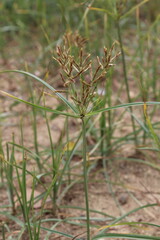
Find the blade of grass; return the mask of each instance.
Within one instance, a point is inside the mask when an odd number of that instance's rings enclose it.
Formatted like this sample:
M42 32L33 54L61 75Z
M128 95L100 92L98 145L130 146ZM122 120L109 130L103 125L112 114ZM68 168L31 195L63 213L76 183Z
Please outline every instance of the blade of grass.
M35 75L28 72L23 71L19 70L3 70L5 71L0 71L0 73L4 73L11 72L19 73L24 75L29 76L36 80L37 81L38 81L48 88L49 89L63 101L73 112L77 114L78 112L78 111L64 96L58 92L50 85L46 82L40 78L36 76Z
M108 111L117 109L122 108L133 106L143 106L143 104L144 106L144 102L134 102L130 103L127 103L111 107L107 108L100 109L92 112L88 112L90 113L86 114L86 117L89 117L97 114L102 112L106 112ZM145 104L148 105L160 105L160 102L146 102Z
M2 91L0 91L1 93L18 101L26 104L39 109L42 110L49 112L52 112L58 115L62 115L71 117L75 118L79 118L79 117L78 115L74 115L64 112L62 112L55 110L45 107L38 105L32 103L16 97L6 92Z
M85 119L82 118L82 131L83 147L82 145L83 149L82 151L83 153L83 174L84 184L85 200L86 211L87 225L87 240L90 240L90 218L89 205L88 188L88 184L87 167L87 150L86 145L87 147L86 136L86 123Z
M131 8L131 9L121 16L120 15L120 19L122 19L128 16L129 15L138 8L140 7L149 1L150 0L143 0L143 1L137 4Z
M152 207L157 206L158 206L158 203L152 203L154 204L149 204L141 206L130 211L121 216L114 220L111 224L114 224L120 221L125 218L125 217L130 215L131 214L136 212L144 208ZM105 231L103 230L100 232L102 233Z
M0 210L0 215L1 215L5 216L19 225L19 226L23 227L24 225L23 221L22 221L18 218L10 214L9 212L3 211L1 212Z
M159 240L159 237L150 236L146 235L141 235L131 234L127 234L111 233L107 233L105 234L100 234L92 238L92 240L96 239L107 238L112 238L110 237L114 238L133 239L138 240L136 239L146 240L150 239L151 240Z
M126 64L126 57L125 55L123 43L121 29L120 24L119 17L117 17L117 21L116 22L118 37L120 45L122 60L123 71L125 87L126 87L127 98L129 103L131 103L130 89L129 85L127 69ZM132 129L133 127L135 145L136 147L138 144L138 143L136 131L136 127L134 119L132 115L131 115ZM133 110L131 106L130 109L131 114L133 113Z

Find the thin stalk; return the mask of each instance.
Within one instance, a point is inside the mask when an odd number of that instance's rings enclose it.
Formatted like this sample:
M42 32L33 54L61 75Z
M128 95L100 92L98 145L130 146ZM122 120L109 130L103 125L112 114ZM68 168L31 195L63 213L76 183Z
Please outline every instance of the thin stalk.
M105 175L106 183L108 183L108 187L110 194L111 194L116 205L118 210L119 210L119 211L121 215L125 214L123 212L123 210L120 205L117 199L114 191L113 190L112 181L111 183L110 177L107 172L107 169L106 160L104 157L103 161L104 175ZM109 160L109 165L110 163L112 167L112 160ZM115 172L115 177L117 173L118 172Z
M152 71L153 76L152 74L153 84L152 82L153 90L153 94L156 101L158 101L159 97L157 89L158 73L158 61L159 51L157 51L158 47L157 47L157 43L158 37L154 42L154 46L156 46L154 49L155 50L153 58L153 66L152 64L153 73ZM157 28L157 24L154 29L155 29L155 30L156 35L158 31Z
M101 114L100 123L100 137L102 140L100 146L101 156L103 160L104 153L105 147L104 143L105 141L106 140L102 137L105 135L105 128L106 120L105 113L103 113ZM102 166L102 161L100 160L99 164Z
M108 112L108 121L107 136L107 146L108 152L107 150L108 154L107 152L108 156L110 154L112 150L111 143L112 135L113 131L112 126L112 113L110 112ZM108 81L106 83L106 89L105 91L107 103L110 108L112 104L111 104L112 88L112 81L111 83L112 79L111 81L112 77L112 72L111 70L110 75Z
M20 176L17 168L16 167L17 178L19 185L21 195L22 203L22 210L24 218L25 223L27 227L27 231L29 235L30 239L31 240L33 240L31 226L29 216L29 210L27 202L27 187L26 182L27 184L26 177L26 167L27 157L23 149L22 154L22 160L23 158L22 167L22 178L20 178ZM24 147L24 143L23 126L23 118L21 118L20 127L21 133L21 137L22 147Z
M101 139L103 139L100 146L102 160L107 146L107 155L109 155L111 151L111 142L113 130L112 129L112 114L113 113L109 112L107 113L108 117L106 119L106 114L104 113L102 113L100 120L100 135ZM108 106L111 107L111 96L112 92L111 87L112 89L111 82L111 74L112 74L111 72L109 78L106 82L105 91L105 95L103 96L103 100L104 102L103 107L105 107L107 101ZM108 127L106 127L106 122L108 122ZM104 136L106 133L106 138L104 138ZM100 165L102 166L102 162ZM101 163L101 160L100 161Z
M14 181L13 178L13 163L15 162L14 155L14 145L12 147L12 152L10 158L9 155L9 146L7 142L7 160L9 161L10 165L8 165L7 169L8 167L7 175L9 190L10 198L12 209L12 214L15 215L16 211L14 197L14 190L13 185ZM14 135L12 136L13 142L14 143Z
M89 26L88 22L89 24L87 16L87 14L84 19L85 33L85 37L88 39L90 39L90 35L89 28L90 30ZM88 49L90 49L90 41L88 41Z
M34 138L34 143L36 154L39 156L39 152L37 138L38 140L37 133L37 116L36 109L34 108L32 109L33 113L33 124ZM36 159L39 170L41 171L41 166L39 157L37 157Z
M123 44L121 35L121 31L119 21L119 19L117 19L117 29L118 37L120 45L121 52L122 56L122 60L123 68L124 78L127 94L128 102L131 103L131 99L130 94L128 80L126 66L125 58L125 54L123 48ZM139 145L138 144L136 130L136 128L133 116L132 115L133 111L131 106L130 109L131 113L131 117L132 127L134 132L134 136L135 146Z
M33 106L32 110L33 118L33 127L34 141L34 145L37 156L39 156L38 140L37 131L37 112L35 108ZM32 90L33 89L32 84L29 78L28 83L28 85L30 93L32 103L34 104L35 102L35 98L34 94ZM41 171L41 165L39 157L37 157L36 160L39 170Z
M2 144L1 129L0 130L0 174L2 184L4 181L4 171L5 167L3 159L4 159L4 154Z
M88 190L88 185L87 168L87 152L86 143L87 145L86 138L86 123L84 118L80 119L82 120L82 134L83 146L82 144L83 148L83 173L84 183L85 199L86 210L87 226L87 240L90 240L90 218L89 207Z
M51 132L48 119L46 112L45 113L46 124L47 126L48 132L50 143L51 150L52 160L52 170L53 176L52 178L54 179L56 175L57 169L56 160L54 154L53 144ZM57 191L57 187L55 183L53 186L53 212L54 216L56 212L56 205Z
M70 153L69 155L69 119L67 115L66 117L66 135L67 149L67 162L69 158ZM68 164L68 184L72 183L71 182L70 169L70 164ZM68 101L68 92L67 90L66 98ZM68 112L68 107L67 109L67 114Z
M2 227L2 240L3 240L7 239L5 237L5 229L3 224Z
M106 116L105 112L101 114L100 121L100 137L102 140L100 145L101 157L103 160L105 149L105 142L107 142L107 139L104 138L104 136L106 132L106 123L107 119L106 121ZM105 105L107 101L106 87L105 90L105 95L103 99L103 107L105 107ZM98 163L99 166L102 166L102 160L100 159Z
M55 178L57 171L57 166L55 156L53 143L51 131L48 118L47 115L46 111L45 114L45 118L48 132L50 144L51 151L52 161L52 169L53 179ZM53 212L54 216L56 212L56 204L57 192L57 188L56 184L54 184L53 189ZM43 95L43 99L44 105L45 107L45 98Z
M139 56L140 60L140 66L141 66L145 65L143 63L144 61L143 60L144 48L143 50L144 42L142 40L141 28L140 21L140 13L138 8L137 11L137 27L138 43ZM145 84L144 83L143 74L140 74L140 79L141 89L141 93L143 101L147 101L147 92L145 88L147 87L143 85ZM141 144L145 145L146 143L146 131L144 131L143 134L143 143ZM144 115L144 123L146 127L146 120Z

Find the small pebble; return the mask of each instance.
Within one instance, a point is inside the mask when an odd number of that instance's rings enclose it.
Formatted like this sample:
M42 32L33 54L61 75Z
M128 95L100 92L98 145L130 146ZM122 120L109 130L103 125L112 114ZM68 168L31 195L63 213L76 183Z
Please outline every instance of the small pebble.
M118 200L121 205L125 205L128 201L128 194L124 193L122 194L118 197Z

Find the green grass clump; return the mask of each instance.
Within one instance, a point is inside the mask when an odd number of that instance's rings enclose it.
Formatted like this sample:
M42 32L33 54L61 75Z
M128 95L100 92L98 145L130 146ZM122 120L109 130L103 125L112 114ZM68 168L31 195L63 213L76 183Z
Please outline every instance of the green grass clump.
M0 45L3 66L0 75L1 79L13 79L15 88L10 83L7 91L3 86L0 101L6 101L5 96L12 98L13 102L10 106L7 114L2 111L0 117L2 130L13 117L18 119L17 124L20 130L13 133L11 140L3 141L3 130L0 139L0 169L1 179L0 186L8 195L8 204L2 204L0 214L6 218L0 224L2 239L19 239L26 238L32 240L56 238L60 236L66 239L84 239L84 234L87 240L107 238L126 239L159 239L159 236L150 236L146 231L145 235L128 233L129 234L115 233L111 232L112 228L127 226L134 230L137 226L159 228L157 223L130 221L129 216L143 209L148 213L147 209L158 206L158 202L147 204L142 203L124 186L122 178L115 182L110 177L109 169L113 171L118 160L123 160L145 165L160 171L158 163L160 147L159 134L159 123L155 121L160 102L158 75L159 34L159 14L157 10L159 2L147 1L107 0L77 1L69 0L66 5L65 0L55 1L15 1L3 1L0 5L1 14L0 19ZM120 216L111 215L91 208L90 187L92 183L96 185L97 183L106 184L108 190L121 214ZM114 189L115 185L122 188L139 206L124 213L123 207L119 204ZM83 189L80 194L84 200L84 205L76 206L69 203L68 195L74 196L74 187L83 185ZM27 146L25 132L25 120L29 118L32 128L32 134L29 138L30 146ZM76 216L60 216L63 210L69 208L86 213ZM77 235L60 229L64 224L76 227L79 231ZM39 141L41 121L45 127L46 138L43 144ZM56 126L55 120L63 123L59 137L55 137L54 130ZM123 149L127 150L129 144L133 150L131 156L123 157ZM151 151L157 162L150 161L149 155L144 151ZM29 106L20 112L18 102ZM10 221L15 223L17 231L13 231ZM104 173L98 181L96 175ZM128 128L127 133L123 133L123 127ZM100 214L100 217L95 217L91 214ZM19 131L20 134L19 140L16 139ZM23 70L12 70L16 67ZM73 130L72 123L76 125ZM9 41L12 48L8 47ZM19 90L22 94L19 98ZM116 173L117 179L120 173Z

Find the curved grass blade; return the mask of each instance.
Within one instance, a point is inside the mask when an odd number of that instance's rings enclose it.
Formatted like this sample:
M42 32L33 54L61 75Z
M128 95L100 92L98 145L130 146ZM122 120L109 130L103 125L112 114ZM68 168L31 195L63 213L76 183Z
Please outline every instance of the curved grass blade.
M111 224L115 224L122 220L123 219L131 214L140 210L144 208L152 207L157 206L158 206L158 203L152 203L154 204L149 204L141 206L130 211L121 216L114 220ZM101 232L101 234L105 231L104 228Z
M113 13L106 9L94 7L89 7L90 10L103 12L108 14L109 15L113 17L115 17L115 15Z
M14 72L17 73L23 74L27 76L29 76L38 81L48 88L49 89L63 101L74 113L78 113L78 111L65 97L56 91L56 89L55 89L50 85L46 82L40 78L31 73L20 70L3 70L5 71L0 71L0 73Z
M16 97L15 96L3 91L0 91L1 93L16 100L17 101L24 103L31 106L39 109L42 110L49 112L52 112L58 115L62 115L75 118L79 118L79 116L77 115L73 115L66 112L56 111L58 110L53 110L53 109L38 105L32 103Z
M91 112L87 114L86 113L86 117L89 117L95 115L99 113L105 112L117 109L122 108L134 106L143 106L144 104L149 105L160 105L160 102L135 102L131 103L127 103L118 105L111 107L105 108L95 111Z
M95 0L92 0L89 5L86 9L81 20L77 29L79 31L83 25L83 22L88 14L91 7L94 1Z
M86 209L81 207L75 206L66 205L64 206L60 206L58 207L62 209L65 208L63 209L70 208L76 210L86 211ZM112 220L116 218L112 216L103 212L97 210L91 209L90 208L90 212L97 213L104 216L111 218L107 220Z
M122 19L126 17L134 11L139 8L144 4L148 2L150 0L144 0L134 6L128 11L119 18Z
M143 150L147 150L151 151L160 152L160 149L156 148L146 147L140 147L136 149Z
M40 156L39 156L34 152L32 151L28 148L20 145L13 142L9 142L7 143L18 148L21 150L23 150L27 152L29 154L34 158L40 158Z
M3 211L1 213L0 211L0 215L6 216L8 218L16 223L20 226L23 227L24 225L24 224L21 220L7 212Z
M40 226L40 228L46 231L59 234L59 235L72 239L75 237L72 235L71 235L58 231L54 230L44 227ZM81 240L83 239L78 239L77 237L77 240Z
M141 159L129 158L123 158L119 157L121 158L114 158L114 160L118 160L116 161L121 160L130 161L135 162L149 166L159 171L160 171L160 166L151 162L146 161Z
M120 238L122 239L122 237L126 239L133 239L138 240L136 239L149 240L147 239L154 240L158 240L160 239L159 237L151 236L145 235L147 236L143 235L129 234L125 234L111 233L107 233L105 234L101 234L96 236L92 238L92 240L104 238L109 238L113 237L111 238L117 238L115 239Z
M148 2L150 0L144 0L134 6L128 11L124 14L120 16L120 19L122 19L126 17L132 13L134 11L139 8L144 4ZM89 7L90 10L98 11L106 13L114 18L116 17L116 14L112 12L107 9L93 7Z
M99 230L110 228L110 227L121 226L127 225L128 226L141 225L139 224L144 225L150 226L157 227L158 227L159 229L160 225L150 223L144 222L120 222L122 223L113 224L104 226L98 229Z

